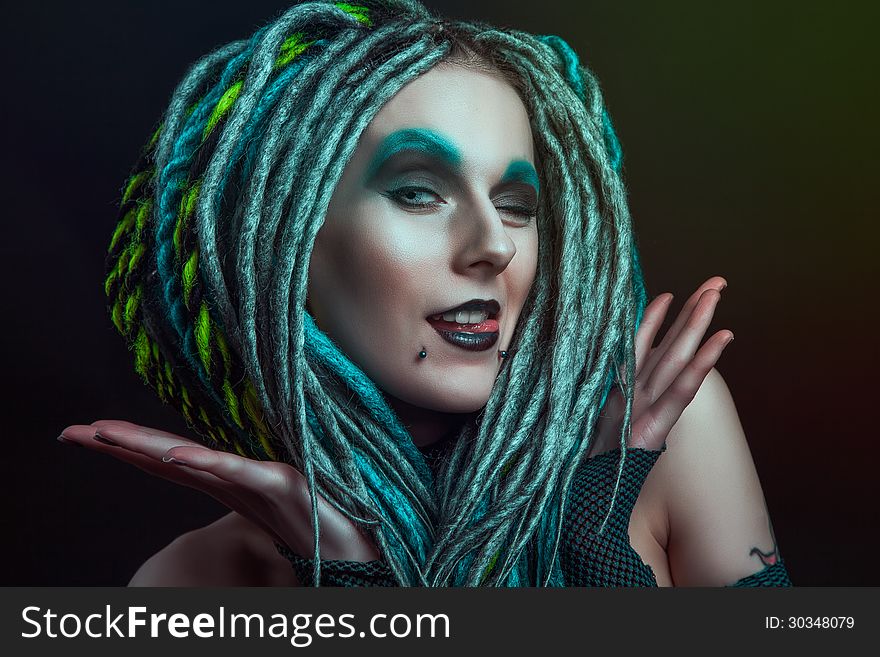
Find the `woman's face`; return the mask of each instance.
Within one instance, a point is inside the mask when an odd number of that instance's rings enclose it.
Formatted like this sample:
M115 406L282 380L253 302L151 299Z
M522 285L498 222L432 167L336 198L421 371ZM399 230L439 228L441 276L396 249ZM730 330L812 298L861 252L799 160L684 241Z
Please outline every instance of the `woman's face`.
M308 304L318 326L387 394L420 408L449 413L472 413L486 404L502 361L499 352L508 348L536 271L538 240L535 217L539 192L532 135L526 110L515 90L498 76L453 65L440 65L406 86L383 107L365 130L332 198L325 221L317 235L309 268Z

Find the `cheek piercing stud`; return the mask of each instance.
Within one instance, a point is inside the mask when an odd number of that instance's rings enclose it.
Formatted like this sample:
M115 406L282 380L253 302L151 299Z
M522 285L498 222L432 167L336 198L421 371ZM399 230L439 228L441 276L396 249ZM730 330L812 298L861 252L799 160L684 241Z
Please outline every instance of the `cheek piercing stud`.
M508 352L504 350L500 350L502 351L499 351L499 355L502 360L506 359L508 356Z
M420 359L424 359L427 357L427 353L425 349L423 349L419 352L418 356Z

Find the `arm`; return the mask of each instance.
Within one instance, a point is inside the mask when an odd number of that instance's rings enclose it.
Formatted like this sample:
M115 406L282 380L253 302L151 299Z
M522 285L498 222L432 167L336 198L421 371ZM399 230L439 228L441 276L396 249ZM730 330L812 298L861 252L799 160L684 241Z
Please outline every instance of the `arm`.
M669 530L667 551L671 575L676 586L727 586L772 564L780 559L762 490L737 412L729 391L721 375L712 369L693 400L669 434L666 455L658 464L667 509Z
M636 336L636 361L631 432L627 446L657 451L666 443L667 451L644 483L643 504L659 522L647 523L659 545L665 548L672 583L679 586L791 586L778 553L757 475L730 393L714 366L732 335L729 331L718 331L700 346L726 282L718 276L706 281L686 302L683 309L656 348L651 346L672 298L663 294L648 305ZM619 436L624 406L623 394L616 390L611 392L596 431L596 450L600 451Z
M71 425L64 430L58 440L77 444L125 461L149 473L207 493L234 511L212 525L183 535L146 562L130 582L134 586L178 586L299 585L290 565L276 550L275 541L298 554L312 554L314 544L311 529L311 502L305 477L287 463L251 460L235 454L209 449L183 437L159 430L120 421L103 420L90 425ZM320 542L322 558L370 561L377 558L376 548L347 517L318 495L317 503L321 529Z
M162 587L169 586L193 587L270 586L299 586L298 582L288 563L278 555L270 539L243 517L233 511L210 525L181 535L145 562L132 577L129 587Z
M138 569L128 584L132 587L167 587L232 586L242 584L230 564L223 568L218 561L218 556L215 549L205 554L205 547L212 547L200 533L204 530L196 530L180 536L150 558Z

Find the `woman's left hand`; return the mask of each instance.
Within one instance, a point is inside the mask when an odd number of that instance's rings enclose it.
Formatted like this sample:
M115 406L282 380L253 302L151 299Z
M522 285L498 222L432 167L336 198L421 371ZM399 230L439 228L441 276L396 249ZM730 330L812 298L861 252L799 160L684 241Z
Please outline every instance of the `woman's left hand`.
M668 435L733 337L732 331L722 330L715 333L700 347L726 283L722 277L713 277L703 283L689 299L671 327L657 346L651 347L672 301L672 294L661 294L647 306L635 339L635 379L632 415L632 433L627 443L628 447L650 450L661 450ZM598 422L590 457L618 447L626 400L616 384L611 391Z
M312 554L314 549L311 500L305 478L299 471L286 463L254 460L231 453L210 448L175 434L118 420L101 420L89 425L73 425L64 429L60 438L63 442L77 444L108 455L170 481L207 493L263 530L269 537L300 555ZM378 558L378 553L370 540L342 513L318 494L317 509L321 529L320 536L321 555L326 559L368 561Z

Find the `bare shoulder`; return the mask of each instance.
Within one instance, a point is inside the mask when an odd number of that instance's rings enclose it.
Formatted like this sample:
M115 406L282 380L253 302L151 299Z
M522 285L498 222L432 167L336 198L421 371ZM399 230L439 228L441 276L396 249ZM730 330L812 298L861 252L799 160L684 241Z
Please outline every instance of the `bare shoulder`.
M721 374L713 368L695 397L668 436L666 452L652 472L652 496L665 509L666 548L672 578L677 586L724 586L774 563L779 555L760 481L732 396Z
M289 562L278 554L272 541L265 533L239 514L231 512L211 524L181 535L145 562L132 577L129 586L151 586L155 587L176 586L190 587L273 586L299 586Z

